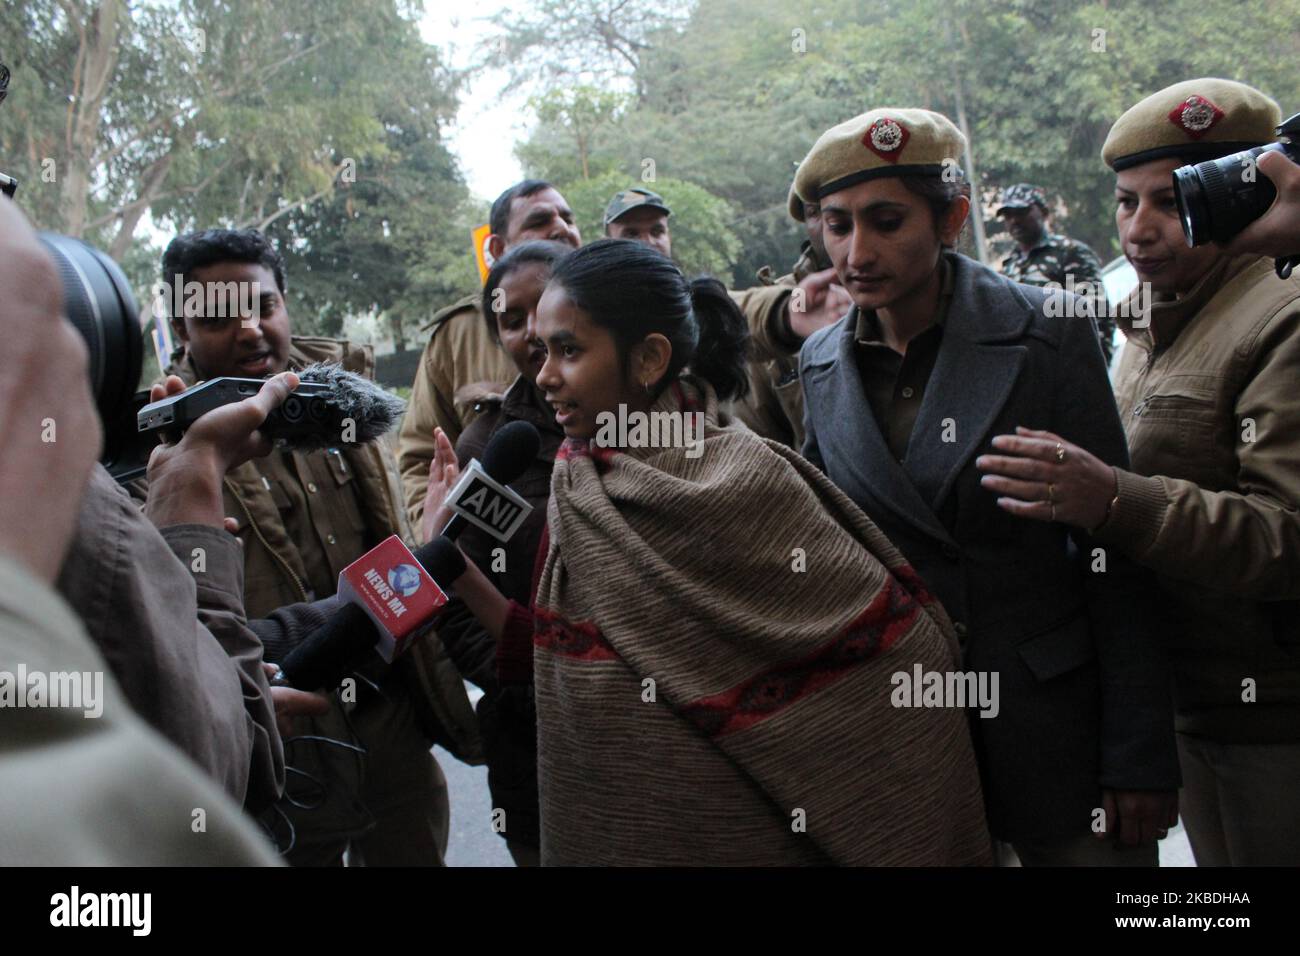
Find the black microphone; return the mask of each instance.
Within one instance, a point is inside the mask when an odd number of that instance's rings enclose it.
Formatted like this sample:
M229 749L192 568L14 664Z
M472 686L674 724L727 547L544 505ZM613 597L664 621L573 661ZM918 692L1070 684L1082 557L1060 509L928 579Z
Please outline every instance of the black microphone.
M300 689L310 690L337 686L356 660L383 641L384 635L362 607L350 602L344 604L321 628L311 634L286 656L275 679ZM506 425L493 435L484 451L482 470L501 486L516 480L525 472L540 448L540 435L531 423L517 421ZM452 519L443 534L417 549L412 555L444 591L465 572L465 558L452 541L467 522Z
M516 495L508 489L477 480L468 467L447 500L448 504L456 503L478 515L480 526L503 540L507 540L530 508ZM483 453L483 459L479 466L483 474L496 485L505 486L521 477L540 450L541 439L538 430L529 422L518 420L509 423L493 434ZM444 537L454 540L472 522L458 512L448 521L441 533Z
M379 643L381 636L375 623L360 605L348 601L318 629L293 648L280 665L280 673L275 678L297 688L310 690L337 686L354 662ZM448 539L439 536L414 552L415 557L441 589L445 590L465 571L465 559L457 547Z

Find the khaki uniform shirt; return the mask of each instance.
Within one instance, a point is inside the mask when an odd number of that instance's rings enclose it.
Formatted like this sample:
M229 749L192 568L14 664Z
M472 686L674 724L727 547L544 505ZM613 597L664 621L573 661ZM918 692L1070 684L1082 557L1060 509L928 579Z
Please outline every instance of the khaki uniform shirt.
M422 356L401 428L398 457L407 514L413 527L419 527L430 467L436 447L433 429L441 427L454 447L462 431L476 415L472 394L481 394L483 384L495 386L495 391L503 391L518 373L513 364L489 332L481 312L477 293L460 301L433 316L429 340Z
M749 364L749 395L734 407L734 414L757 434L782 443L798 451L804 440L802 389L798 377L798 356L802 343L789 329L787 309L793 288L811 273L818 271L806 242L804 252L789 274L776 278L768 266L758 272L759 286L730 294L747 318L751 336L751 356Z
M1147 327L1121 315L1119 321L1128 338L1114 386L1130 449L1131 470L1117 469L1118 501L1094 538L1127 554L1156 572L1169 607L1179 731L1228 742L1275 743L1300 740L1300 278L1277 279L1269 259L1246 256L1221 261L1185 297L1154 302Z

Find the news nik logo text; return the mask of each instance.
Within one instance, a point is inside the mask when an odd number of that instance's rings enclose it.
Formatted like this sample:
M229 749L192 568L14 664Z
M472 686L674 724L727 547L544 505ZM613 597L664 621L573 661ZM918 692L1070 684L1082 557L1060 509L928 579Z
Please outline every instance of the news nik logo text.
M73 885L68 893L56 893L51 898L50 925L57 928L108 927L130 927L133 936L149 936L151 931L152 893L82 893L77 885Z

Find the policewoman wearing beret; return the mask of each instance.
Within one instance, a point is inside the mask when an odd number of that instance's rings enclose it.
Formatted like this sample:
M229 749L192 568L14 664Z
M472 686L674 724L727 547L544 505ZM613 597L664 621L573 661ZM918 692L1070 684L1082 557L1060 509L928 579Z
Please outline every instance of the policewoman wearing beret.
M1027 865L1155 865L1157 841L1176 820L1175 792L1179 783L1167 670L1159 651L1148 577L1117 553L1095 572L1090 540L1067 524L1028 524L998 507L996 494L981 486L976 457L991 450L991 437L1025 426L1068 433L1102 461L1127 468L1125 442L1093 324L1088 317L1066 318L1047 304L1051 291L1020 285L951 250L969 212L969 189L958 165L965 139L947 118L923 109L875 109L823 133L799 168L794 187L804 200L820 202L826 250L855 305L842 320L808 338L800 357L806 408L804 453L877 522L938 596L959 629L966 670L998 675L998 715L971 718L991 829Z
M1005 508L1029 518L1051 521L1043 487L1053 484L1056 522L1092 531L1111 554L1121 553L1156 571L1170 613L1170 652L1176 676L1177 738L1183 774L1182 815L1198 865L1300 864L1300 279L1279 280L1270 260L1253 255L1231 256L1215 246L1188 248L1182 235L1170 174L1175 168L1273 141L1281 111L1271 99L1249 86L1217 78L1177 83L1140 101L1115 122L1103 147L1103 159L1116 173L1116 222L1125 254L1151 292L1150 314L1118 322L1129 340L1116 378L1116 393L1130 448L1131 467L1099 459L1073 444L1079 439L1072 431L1006 440L1002 455L991 462L989 485L1007 497Z

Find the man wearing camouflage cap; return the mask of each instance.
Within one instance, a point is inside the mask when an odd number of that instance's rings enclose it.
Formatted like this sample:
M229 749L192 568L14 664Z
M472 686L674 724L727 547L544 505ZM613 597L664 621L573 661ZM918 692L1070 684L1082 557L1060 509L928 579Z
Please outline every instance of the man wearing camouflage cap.
M1270 260L1254 254L1234 255L1213 245L1188 247L1183 238L1171 174L1180 165L1205 161L1271 142L1281 115L1277 104L1258 90L1230 80L1203 78L1175 84L1147 97L1119 117L1105 141L1101 158L1116 172L1117 226L1124 253L1152 292L1150 310L1120 310L1119 324L1128 338L1114 384L1132 455L1132 467L1107 467L1074 447L1060 431L1064 460L1041 471L1057 490L1057 520L1088 528L1112 556L1123 553L1157 572L1159 593L1166 606L1169 653L1174 667L1178 748L1184 781L1179 807L1198 865L1296 865L1300 860L1300 535L1300 278L1278 279ZM1043 508L1029 505L1019 513L1043 519ZM1258 175L1254 168L1235 166L1231 175Z
M660 195L642 188L632 188L618 192L608 203L604 216L605 236L639 241L654 248L671 259L671 239L668 221L671 212Z
M1018 246L1002 259L1000 272L1019 283L1041 286L1053 285L1073 290L1077 288L1081 296L1097 297L1098 305L1105 302L1101 262L1095 253L1085 244L1048 230L1049 214L1044 190L1031 184L1019 183L1004 189L997 214ZM1101 345L1108 362L1111 356L1114 324L1108 309L1096 308L1095 313Z
M999 709L971 719L990 830L1027 865L1155 865L1157 825L1165 824L1179 782L1167 674L1157 646L1150 576L1115 554L1102 574L1089 572L1090 541L1061 523L1035 527L1015 520L981 481L980 464L992 450L991 440L1023 426L1069 431L1102 460L1127 466L1124 436L1091 320L1074 309L1050 309L1051 293L1013 282L953 250L971 206L960 164L965 138L947 118L925 109L871 110L824 133L798 168L794 186L799 197L820 203L825 248L855 306L843 319L809 337L801 352L800 372L806 408L804 456L823 470L887 534L951 618L966 673L998 675ZM1037 495L1050 505L1053 489L1039 487Z

